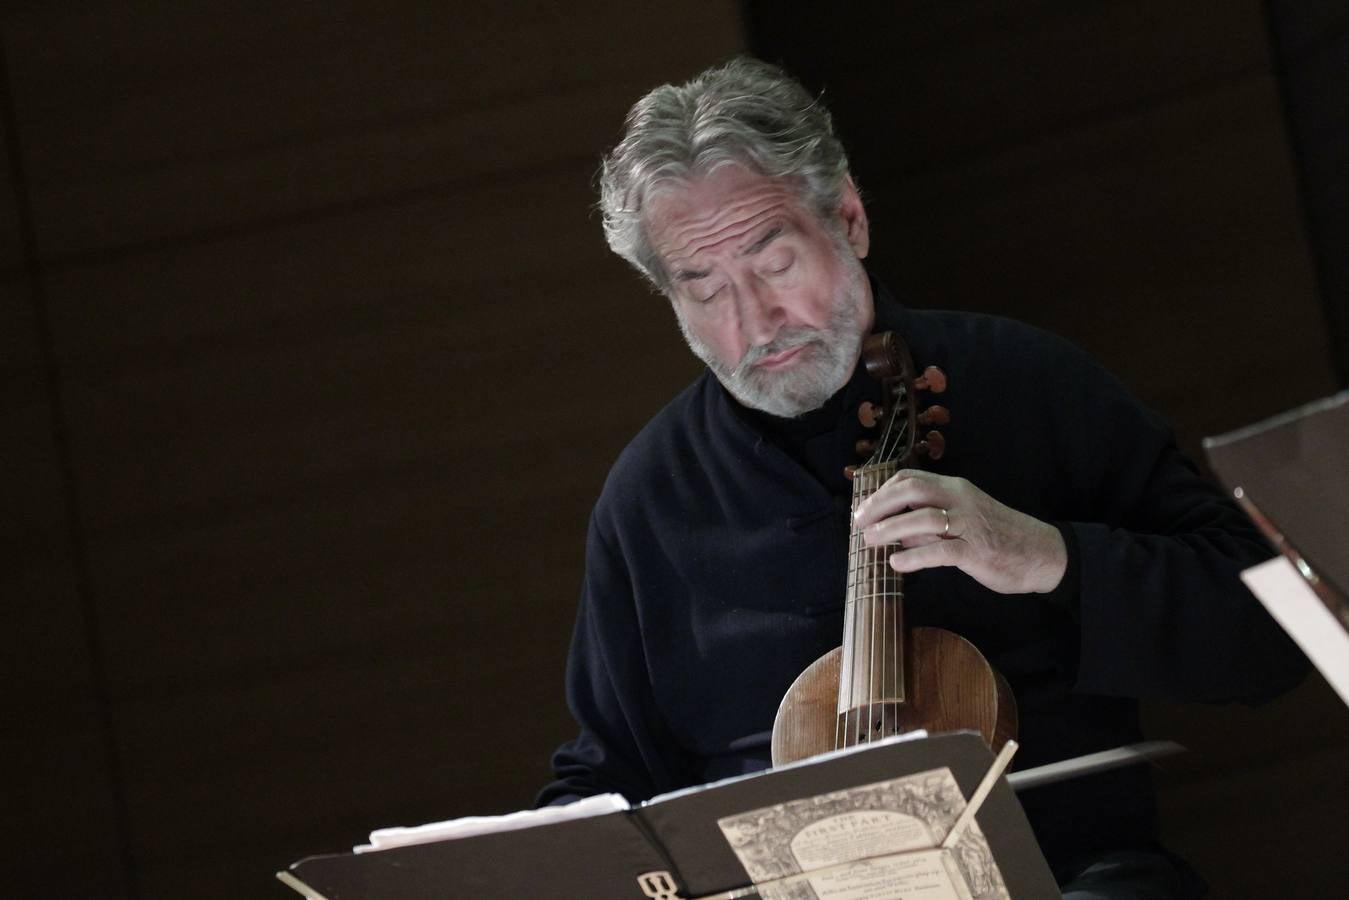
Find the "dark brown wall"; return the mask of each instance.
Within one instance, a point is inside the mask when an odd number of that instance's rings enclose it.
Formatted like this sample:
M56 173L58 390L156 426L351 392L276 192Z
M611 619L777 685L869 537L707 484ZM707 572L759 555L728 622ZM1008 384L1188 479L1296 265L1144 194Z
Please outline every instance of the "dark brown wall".
M1287 133L1297 166L1304 218L1317 273L1318 289L1324 302L1331 349L1340 385L1349 385L1349 257L1342 251L1349 243L1349 139L1349 53L1349 6L1332 0L1265 0L1272 63L1277 74Z
M696 371L663 309L604 248L591 207L593 167L633 97L746 46L736 5L588 3L313 5L175 3L114 15L71 2L39 5L0 17L8 113L0 123L0 370L4 420L0 488L6 725L0 747L11 762L4 883L49 896L289 896L270 875L297 856L352 845L373 827L521 808L547 776L547 753L572 730L561 700L561 672L579 578L585 517L609 463L629 436ZM906 5L889 33L863 28L815 40L825 49L877 42L830 73L830 95L846 134L874 131L880 151L857 155L884 272L918 303L997 310L1058 329L1097 352L1149 401L1172 416L1187 443L1328 391L1331 383L1255 4L1212 3L1180 18L1168 4L1023 4L946 17L940 5ZM1345 713L1316 679L1294 697L1259 710L1153 710L1158 729L1199 747L1166 783L1174 838L1230 896L1262 896L1261 863L1230 864L1269 844L1303 853L1315 878L1330 873L1326 794L1344 788ZM1279 814L1248 809L1252 785L1290 797ZM869 64L897 69L902 88L877 90Z
M79 3L45 4L0 19L13 115L4 124L23 167L0 166L0 381L4 391L3 582L8 683L3 754L19 774L6 816L6 896L291 896L271 874L303 854L347 848L374 827L525 807L548 776L547 755L572 729L560 690L589 506L620 446L695 370L661 307L607 253L591 210L593 169L635 95L740 49L739 11L726 4L693 7L652 31L650 7L597 0L581 4L168 4L106 13Z

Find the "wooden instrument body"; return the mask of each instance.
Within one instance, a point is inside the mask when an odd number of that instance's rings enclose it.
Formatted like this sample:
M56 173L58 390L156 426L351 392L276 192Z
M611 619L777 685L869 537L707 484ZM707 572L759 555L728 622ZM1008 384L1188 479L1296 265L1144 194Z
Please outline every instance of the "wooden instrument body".
M808 667L794 682L780 704L772 733L772 763L776 766L838 748L918 729L936 732L966 729L978 730L995 750L1015 736L1017 725L1015 701L1009 686L968 640L941 628L907 628L904 621L902 577L887 564L892 548L871 546L856 526L851 531L843 644ZM920 413L915 399L918 392L944 393L945 374L933 366L917 376L909 351L897 334L889 333L869 337L862 351L868 372L882 382L886 399L883 409L867 402L858 412L864 428L882 427L876 440L859 441L859 452L870 455L866 464L844 470L853 481L853 510L899 470L917 464L918 458L939 459L946 439L936 430L920 435L918 429L949 423L950 411L935 405Z
M1017 733L1017 710L1010 686L969 641L952 632L936 628L919 627L907 630L905 654L910 697L905 702L879 701L871 704L865 721L838 709L842 647L836 648L818 659L799 675L781 701L772 731L772 765L778 766L835 749L921 728L934 732L976 729L996 751Z

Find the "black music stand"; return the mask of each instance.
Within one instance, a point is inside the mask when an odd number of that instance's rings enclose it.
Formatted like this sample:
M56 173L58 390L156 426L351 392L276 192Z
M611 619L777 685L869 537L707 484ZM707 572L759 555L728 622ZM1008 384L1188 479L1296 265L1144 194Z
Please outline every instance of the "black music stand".
M1276 620L1285 628L1340 695L1349 705L1349 578L1349 390L1227 434L1205 439L1204 447L1213 469L1283 557L1244 572L1243 578Z
M762 828L782 847L805 826L819 826L816 836L841 820L886 811L869 803L873 786L912 775L912 789L906 781L901 800L930 810L932 797L961 795L975 811L974 826L949 825L952 861L966 851L963 834L974 832L985 862L975 880L995 869L1002 880L994 894L978 888L969 896L1057 898L1060 893L1006 777L997 777L985 797L975 796L995 760L979 734L961 732L908 740L892 739L852 751L668 795L629 810L517 830L362 853L312 857L296 862L277 876L304 896L321 900L441 900L446 897L648 899L817 896L805 880L818 872L814 867L774 873L777 883L770 887L763 876L753 877L729 841L724 823L748 816L747 832ZM962 883L969 881L969 866L961 859Z

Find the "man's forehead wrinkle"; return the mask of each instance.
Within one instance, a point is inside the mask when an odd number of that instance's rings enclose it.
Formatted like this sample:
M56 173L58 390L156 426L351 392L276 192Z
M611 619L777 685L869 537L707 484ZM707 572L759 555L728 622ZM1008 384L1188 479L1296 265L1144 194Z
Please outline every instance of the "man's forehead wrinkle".
M674 240L683 242L667 250L667 256L672 262L689 260L701 252L712 249L728 241L744 235L781 213L781 203L773 203L755 210L762 203L750 203L721 208L707 216L674 229ZM747 215L741 214L746 206L753 210ZM715 220L730 217L729 221L720 223ZM707 231L709 225L715 225L715 230Z

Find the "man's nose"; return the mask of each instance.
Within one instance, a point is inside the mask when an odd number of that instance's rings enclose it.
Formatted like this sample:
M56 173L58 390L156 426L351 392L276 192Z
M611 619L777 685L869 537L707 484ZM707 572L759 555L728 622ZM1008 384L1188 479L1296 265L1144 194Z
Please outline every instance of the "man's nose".
M750 345L759 346L767 344L775 338L784 321L784 311L776 290L758 279L750 278L737 290L738 310L742 334Z

